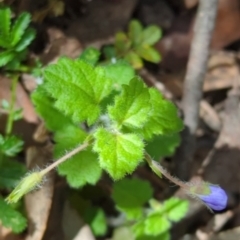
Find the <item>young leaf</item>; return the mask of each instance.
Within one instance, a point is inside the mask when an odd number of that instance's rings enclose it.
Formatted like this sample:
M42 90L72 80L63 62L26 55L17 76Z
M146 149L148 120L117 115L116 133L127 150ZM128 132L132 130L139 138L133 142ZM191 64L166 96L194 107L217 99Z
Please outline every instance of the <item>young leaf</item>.
M94 145L94 149L99 155L100 162L100 166L104 169L110 174L112 178L116 180L121 178L125 175L133 172L143 157L143 150L144 146L143 142L137 135L133 134L124 134L117 132L111 132L102 128L96 130L94 135L95 141Z
M99 50L93 47L87 47L89 48L84 49L80 56L79 57L80 60L83 60L87 62L93 66L95 66L99 60L100 56L100 54L101 54Z
M158 51L153 48L153 47L146 45L142 45L138 46L135 50L135 51L139 56L148 61L151 62L155 63L159 63L161 59L161 57Z
M126 34L122 32L118 32L115 37L115 47L118 53L121 54L125 53L129 50L131 46L131 42L130 41L126 35Z
M150 235L156 236L162 234L170 229L171 225L169 221L163 216L157 212L154 212L150 214L145 221L145 231L144 229L145 234Z
M34 29L28 28L30 29L27 29L24 33L22 37L15 47L15 50L18 52L22 51L32 42L36 35L36 33Z
M4 43L5 41L8 46L7 40L8 41L9 34L10 30L11 18L11 13L10 8L3 8L1 9L0 10L0 35L3 40ZM1 46L4 47L6 46Z
M143 45L147 45L151 46L158 42L158 41L161 37L162 32L161 31L159 27L154 25L150 25L152 26L149 26L143 30L142 36L142 40L141 44Z
M27 221L25 217L19 212L18 212L15 210L9 205L0 197L0 220L3 226L8 227L6 228L11 228L14 233L19 233L23 231L26 227L27 225Z
M0 186L1 188L5 188L9 190L15 187L19 181L24 175L26 173L26 169L24 165L18 162L9 160L3 161L0 168Z
M117 209L121 212L122 212L126 215L126 219L130 221L134 220L135 222L138 218L139 220L143 215L143 211L142 207L128 208L122 208L117 206Z
M122 93L118 96L115 97L115 102L113 106L109 106L108 111L110 118L117 123L118 127L120 128L124 125L134 129L137 128L141 128L148 118L148 114L150 110L150 106L149 102L150 98L149 93L147 88L143 82L139 77L135 77L130 81L129 85L124 85Z
M133 67L135 69L141 69L143 66L143 62L141 58L133 51L129 51L125 56L125 60L129 62Z
M11 50L5 50L7 51L0 52L0 67L4 66L5 65L11 61L11 59L12 61L15 55L13 51Z
M153 190L149 182L139 179L134 178L136 179L124 179L120 181L114 183L113 188L112 196L117 206L121 208L132 208L143 207L144 204L151 198L153 194Z
M129 29L128 33L129 37L132 42L133 45L135 46L141 43L142 40L143 28L140 22L136 20L132 20L129 25Z
M173 155L177 147L179 146L181 138L180 140L180 138L179 133L174 133L170 135L159 135L155 137L149 142L148 142L146 146L146 150L153 158L157 160L161 158L162 157L168 157Z
M30 22L30 18L31 18L29 13L24 12L18 17L14 23L13 28L12 26L11 37L11 46L15 46L19 41L22 37Z
M106 72L106 76L114 81L113 82L113 83L116 88L121 88L119 87L123 84L128 84L133 77L135 76L135 72L134 70L127 62L123 61L118 61L114 64L109 64L105 66L104 67Z
M151 112L148 115L148 120L146 124L145 124L143 128L138 130L139 133L143 134L146 139L151 139L154 134L159 135L159 134L163 134L167 135L172 134L178 132L183 128L183 124L181 120L178 116L177 109L173 103L169 101L164 99L160 93L156 89L152 88L150 90L149 88L150 98L150 102L152 106Z
M166 213L167 213L167 217L171 220L176 222L181 220L186 214L187 213L189 204L188 201L179 199L178 198L174 198L172 197L164 202L163 208Z
M45 81L43 86L48 93L50 95L56 100L55 105L59 110L64 112L64 113L72 118L74 122L80 122L86 120L90 126L96 121L100 114L100 109L99 105L103 98L105 98L111 92L112 88L112 81L105 77L105 73L103 68L94 68L89 64L83 61L79 60L73 60L66 58L61 58L57 64L48 66L45 70L44 75Z
M1 134L0 136L0 152L6 156L12 157L17 155L22 149L24 142L20 139L13 135L4 138Z
M95 236L102 236L106 234L107 229L107 225L106 218L105 214L103 210L99 208L92 207L87 209L84 215L84 219L90 226Z

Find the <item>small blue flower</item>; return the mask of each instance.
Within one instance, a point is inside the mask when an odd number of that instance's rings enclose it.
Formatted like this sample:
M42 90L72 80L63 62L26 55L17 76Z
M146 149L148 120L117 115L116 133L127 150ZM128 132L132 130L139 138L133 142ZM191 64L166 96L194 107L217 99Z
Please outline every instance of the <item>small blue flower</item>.
M209 185L210 192L207 194L197 194L198 197L210 208L217 211L220 211L226 208L227 204L227 203L228 198L226 192L220 187L216 185Z

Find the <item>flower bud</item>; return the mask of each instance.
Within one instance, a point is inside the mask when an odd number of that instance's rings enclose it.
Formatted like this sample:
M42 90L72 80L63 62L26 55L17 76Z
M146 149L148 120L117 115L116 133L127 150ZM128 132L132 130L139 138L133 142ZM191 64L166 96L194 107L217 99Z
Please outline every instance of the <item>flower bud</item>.
M41 172L34 172L27 175L27 176L23 178L15 188L6 199L7 202L10 203L15 203L19 201L23 196L34 189L39 186L43 179L43 175L44 176Z
M219 186L204 182L203 183L195 185L196 186L191 186L189 190L190 195L198 197L201 201L205 203L206 206L213 210L220 211L226 208L227 204L227 200L228 198L226 192L220 187Z

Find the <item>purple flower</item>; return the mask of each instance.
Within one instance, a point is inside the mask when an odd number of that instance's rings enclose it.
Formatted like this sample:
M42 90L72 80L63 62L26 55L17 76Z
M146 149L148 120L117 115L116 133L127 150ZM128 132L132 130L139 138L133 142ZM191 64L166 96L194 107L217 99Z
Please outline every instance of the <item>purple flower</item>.
M197 194L198 197L210 208L217 211L220 211L226 208L227 204L227 200L228 198L226 192L220 187L216 185L209 185L209 190L211 191L207 194Z

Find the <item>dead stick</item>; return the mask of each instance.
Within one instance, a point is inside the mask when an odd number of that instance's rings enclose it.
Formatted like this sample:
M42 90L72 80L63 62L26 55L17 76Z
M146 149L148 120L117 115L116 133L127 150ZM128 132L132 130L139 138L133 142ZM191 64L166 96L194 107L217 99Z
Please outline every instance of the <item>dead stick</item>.
M194 153L195 145L195 133L198 125L199 115L200 101L202 97L202 92L204 76L206 72L207 67L207 63L209 55L209 48L211 40L212 33L214 28L218 2L218 0L200 0L198 10L194 27L194 33L192 42L190 52L184 84L183 104L183 108L185 129L182 134L182 142L175 156L175 161L176 165L175 167L176 173L181 179L185 179L189 178L190 172L190 165Z

